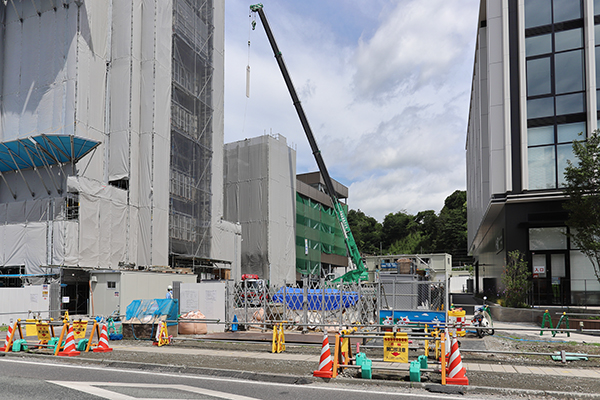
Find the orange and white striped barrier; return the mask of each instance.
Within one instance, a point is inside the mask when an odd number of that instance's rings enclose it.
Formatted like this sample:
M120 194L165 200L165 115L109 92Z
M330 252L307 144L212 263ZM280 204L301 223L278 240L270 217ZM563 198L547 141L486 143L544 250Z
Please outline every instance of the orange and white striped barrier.
M313 376L317 377L326 378L332 378L333 374L333 362L331 357L331 353L329 345L329 341L328 336L325 331L322 346L322 348L318 370L314 371Z
M14 334L14 329L12 325L9 325L6 337L4 346L0 348L0 352L7 352L11 351L10 347L11 347Z

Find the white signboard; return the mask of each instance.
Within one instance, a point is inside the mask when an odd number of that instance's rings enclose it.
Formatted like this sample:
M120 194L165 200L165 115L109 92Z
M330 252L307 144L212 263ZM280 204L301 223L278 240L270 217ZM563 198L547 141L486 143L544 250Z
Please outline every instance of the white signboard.
M533 269L533 273L536 274L545 274L546 272L546 267L544 266L534 266Z

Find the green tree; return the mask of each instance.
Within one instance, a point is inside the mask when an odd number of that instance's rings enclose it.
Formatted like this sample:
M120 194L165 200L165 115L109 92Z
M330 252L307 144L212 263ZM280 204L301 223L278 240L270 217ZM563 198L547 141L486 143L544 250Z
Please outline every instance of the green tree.
M348 214L348 221L358 248L361 254L380 254L380 249L382 225L374 218L366 215L360 210L350 210Z
M435 242L435 252L445 252L451 254L455 258L464 257L467 252L467 221L466 198L466 191L457 190L446 198L444 206L440 212L437 222L437 236Z
M389 249L391 245L397 241L402 239L409 234L408 227L413 218L412 216L402 211L397 211L399 212L387 214L384 218L382 229L382 240L384 249Z
M504 296L505 302L507 307L526 307L527 290L529 287L530 283L529 279L531 275L527 261L524 260L520 251L515 250L508 253L508 262L503 272L501 280L505 287Z
M596 277L600 282L600 194L599 190L600 184L600 131L596 129L585 142L573 141L573 152L577 160L576 164L568 160L564 175L566 184L565 191L569 196L568 200L564 203L564 208L569 211L569 217L567 223L570 229L570 236L573 247L578 248L592 263Z

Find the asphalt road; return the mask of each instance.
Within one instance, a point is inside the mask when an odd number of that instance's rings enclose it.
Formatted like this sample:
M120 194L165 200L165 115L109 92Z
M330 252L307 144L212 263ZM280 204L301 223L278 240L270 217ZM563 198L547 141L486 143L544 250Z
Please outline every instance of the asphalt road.
M2 398L14 400L46 400L50 399L75 400L84 400L113 399L117 400L150 399L231 399L237 400L256 399L291 399L365 400L403 399L464 399L485 398L480 396L429 393L421 389L390 387L381 387L324 383L315 383L299 385L243 380L237 379L142 371L123 370L106 367L61 364L40 360L22 359L3 357L0 361L0 386L2 390ZM499 399L503 397L490 396L486 399Z

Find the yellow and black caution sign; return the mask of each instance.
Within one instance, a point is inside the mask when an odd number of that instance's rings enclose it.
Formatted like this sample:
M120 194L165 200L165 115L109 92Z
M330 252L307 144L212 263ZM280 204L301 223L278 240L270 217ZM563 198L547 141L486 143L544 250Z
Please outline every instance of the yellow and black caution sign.
M403 332L391 333L393 332L386 332L384 336L384 361L389 362L395 362L408 363L408 338L407 333Z
M160 330L159 335L158 346L162 346L165 345L170 344L170 340L167 328L167 326L166 322L160 322Z
M88 322L87 320L80 320L76 321L73 321L72 326L75 340L76 339L84 339L86 335L86 333Z
M50 332L50 328L48 323L39 322L36 324L37 332L37 337L41 344L46 344L52 337L51 333Z

